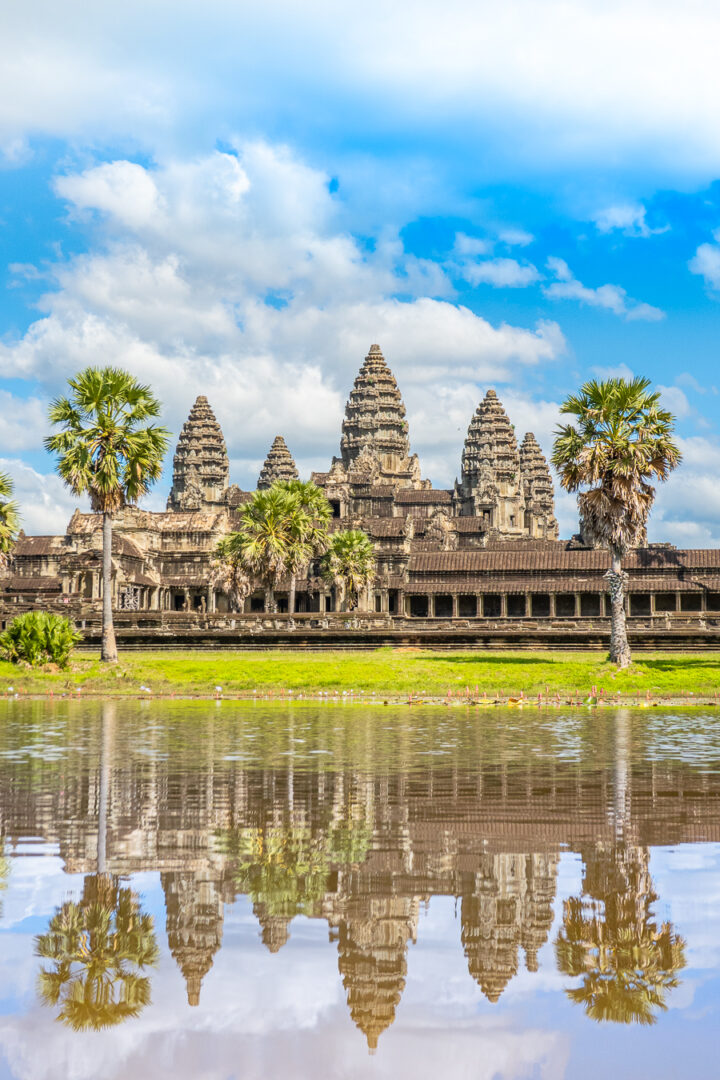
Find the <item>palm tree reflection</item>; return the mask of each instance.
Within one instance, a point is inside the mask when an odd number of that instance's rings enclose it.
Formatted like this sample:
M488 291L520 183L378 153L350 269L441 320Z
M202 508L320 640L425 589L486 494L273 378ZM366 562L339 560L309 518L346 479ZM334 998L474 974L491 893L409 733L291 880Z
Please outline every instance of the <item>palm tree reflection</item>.
M364 822L347 819L333 828L317 830L291 824L234 830L226 838L223 847L235 860L234 880L239 891L249 895L254 902L262 904L269 914L291 919L298 914L310 914L326 892L332 867L362 862L367 854L371 834Z
M38 992L43 1005L60 1008L56 1017L74 1030L99 1030L113 1026L138 1015L150 1000L150 979L142 972L157 962L159 954L152 917L141 910L138 897L127 887L121 887L113 875L98 874L87 876L82 899L78 902L67 901L58 908L50 921L47 932L35 939L36 954L49 964L42 967L39 975Z
M559 970L568 975L582 978L581 984L566 991L569 999L583 1006L589 1018L599 1021L648 1025L655 1023L659 1012L667 1010L666 993L680 985L676 974L685 966L684 941L667 921L658 926L650 908L657 898L648 868L648 849L617 842L609 847L599 844L587 859L582 896L571 898L564 903L563 923L556 942L556 956Z

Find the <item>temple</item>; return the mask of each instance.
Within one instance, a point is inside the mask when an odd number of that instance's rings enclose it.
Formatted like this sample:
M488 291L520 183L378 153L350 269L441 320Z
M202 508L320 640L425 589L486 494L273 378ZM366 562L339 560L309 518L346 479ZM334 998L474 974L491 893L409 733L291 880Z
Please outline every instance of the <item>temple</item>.
M379 346L374 343L364 359L347 401L338 451L327 471L310 474L331 503L333 529L361 528L375 544L376 575L344 630L389 642L421 630L457 641L533 642L602 644L609 627L608 552L587 546L580 535L559 539L552 478L544 452L532 432L518 436L495 390L488 388L470 419L453 487L436 489L423 475L417 454L413 453L402 394ZM245 599L243 612L233 612L211 558L218 541L238 526L239 512L251 495L231 482L224 434L206 397L198 396L180 433L174 456L172 484L165 513L127 506L115 518L112 577L114 609L128 617L117 629L140 643L166 633L211 643L208 632L235 634L326 633L341 628L338 595L320 576L316 561L296 580L295 609L289 613L289 581L276 589L277 611L266 612L260 587ZM629 631L652 645L706 643L720 632L720 551L676 549L668 544L649 544L627 556ZM101 594L101 523L99 515L75 510L63 536L26 536L22 533L0 585L0 618L36 606L62 609L81 622L90 641L99 625ZM268 489L275 481L299 479L298 468L282 435L277 434L256 480L258 489Z

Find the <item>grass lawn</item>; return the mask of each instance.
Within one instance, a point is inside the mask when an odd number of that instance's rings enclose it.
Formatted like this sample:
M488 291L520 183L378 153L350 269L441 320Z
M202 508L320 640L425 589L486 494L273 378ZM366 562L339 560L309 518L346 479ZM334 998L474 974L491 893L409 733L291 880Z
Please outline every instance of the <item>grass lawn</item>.
M628 699L637 695L681 699L691 695L712 700L720 689L720 653L694 654L639 654L631 668L619 674L602 653L542 652L438 652L398 648L360 652L206 652L196 651L124 653L116 667L102 666L97 656L79 656L67 672L31 671L0 661L0 692L60 693L82 689L82 693L142 695L146 686L156 695L214 696L219 685L224 696L249 696L291 691L295 694L350 693L404 700L408 696L443 698L459 696L482 697L559 694L565 698L578 693L586 697L593 689Z

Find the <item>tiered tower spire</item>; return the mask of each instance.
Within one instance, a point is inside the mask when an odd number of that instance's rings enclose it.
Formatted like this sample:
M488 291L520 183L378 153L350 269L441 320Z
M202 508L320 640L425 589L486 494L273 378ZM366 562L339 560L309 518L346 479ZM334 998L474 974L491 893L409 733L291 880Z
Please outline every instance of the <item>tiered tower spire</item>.
M214 957L221 945L223 921L223 903L215 882L201 873L187 872L162 873L161 880L166 899L167 931L169 948L186 981L188 1005L198 1006L203 979L212 966Z
M363 363L347 402L341 440L341 464L349 473L366 474L369 482L388 483L393 482L402 486L420 486L420 474L417 456L411 454L405 408L397 383L384 358L379 345L373 343Z
M224 494L228 486L229 462L223 433L205 396L198 396L183 427L179 437L173 461L173 484L168 500L168 510L199 510L222 505Z
M473 894L463 895L461 907L461 937L470 973L490 1002L497 1002L505 988L518 971L520 945L525 949L527 969L537 971L537 952L547 940L552 926L558 856L540 854L500 853L481 855Z
M519 450L520 469L525 503L525 526L531 537L558 539L558 525L554 512L554 495L553 484L548 464L533 433L529 432L525 436Z
M494 389L489 389L474 414L469 426L462 456L462 476L459 494L463 514L480 516L502 536L522 535L524 523L523 516L523 494L520 476L520 457L513 427Z
M275 481L297 479L299 474L293 458L282 436L277 434L272 444L260 473L257 484L257 489L269 489Z
M370 1050L375 1051L380 1036L392 1023L405 986L408 942L416 940L419 905L417 898L397 896L373 896L369 905L366 898L353 897L349 905L348 918L338 921L338 966L347 995L347 1001L352 1019L365 1036Z

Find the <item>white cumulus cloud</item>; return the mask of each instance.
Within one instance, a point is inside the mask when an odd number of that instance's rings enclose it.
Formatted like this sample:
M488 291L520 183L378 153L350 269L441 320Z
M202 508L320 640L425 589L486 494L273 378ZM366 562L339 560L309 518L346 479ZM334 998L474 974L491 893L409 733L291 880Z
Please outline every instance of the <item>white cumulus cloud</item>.
M653 235L659 235L669 230L669 225L651 228L646 221L646 209L642 204L626 203L621 203L607 206L599 211L593 218L597 228L602 233L608 233L617 230L621 231L626 235L647 238Z
M702 243L697 249L695 254L688 264L691 273L702 276L709 289L720 290L720 228L713 232L714 243Z
M343 405L369 344L379 342L398 378L408 409L411 439L422 460L426 446L440 477L450 477L459 467L459 450L452 426L423 421L430 403L460 387L473 386L461 424L466 427L478 399L492 380L511 382L525 369L553 363L566 349L559 324L546 320L529 327L495 324L452 301L453 286L444 268L406 253L397 231L382 230L371 245L361 244L343 224L343 207L329 191L327 174L302 162L288 148L253 142L238 145L237 152L214 152L203 157L172 158L151 167L123 160L105 163L60 177L55 184L70 213L87 215L92 241L88 251L50 267L54 288L40 299L40 316L17 341L0 343L0 374L39 383L48 396L58 392L69 375L89 363L119 364L150 382L165 406L164 422L177 433L197 393L207 394L224 429L236 481L250 486L275 434L284 434L302 472L325 467L338 448ZM537 273L511 260L489 260L508 285L516 273ZM480 253L477 240L460 240L468 258Z
M525 287L538 281L540 276L536 267L529 263L521 263L514 259L501 257L492 259L465 263L461 270L462 277L472 285L485 283L497 287L509 287L514 288Z
M664 318L664 311L649 304L631 299L623 287L612 284L607 284L594 288L586 286L575 277L566 262L558 257L550 256L546 264L548 269L558 280L542 288L544 293L550 299L567 299L576 300L589 306L602 308L610 311L628 321L657 321Z

